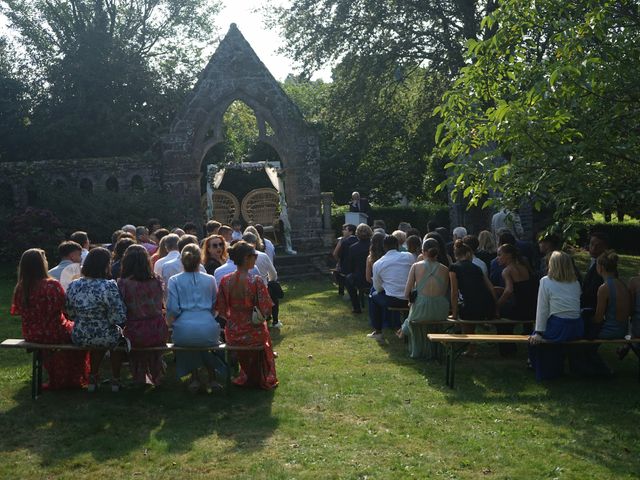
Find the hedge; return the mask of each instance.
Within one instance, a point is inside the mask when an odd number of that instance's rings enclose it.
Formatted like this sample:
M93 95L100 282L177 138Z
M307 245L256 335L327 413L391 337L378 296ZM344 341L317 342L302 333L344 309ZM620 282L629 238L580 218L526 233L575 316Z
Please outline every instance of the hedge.
M387 227L388 232L395 230L400 222L407 222L419 230L423 235L428 231L427 227L427 223L432 220L436 222L438 226L449 229L450 224L449 219L449 206L438 204L427 204L429 205L416 206L371 207L371 221L380 219L384 221ZM344 223L344 213L348 211L348 206L341 206L332 208L332 227L339 237L341 234L341 228Z
M636 222L612 222L608 223L602 222L589 221L583 223L578 230L579 245L587 245L589 240L589 232L594 231L600 231L605 233L609 239L609 247L620 253L632 255L640 255L640 223Z

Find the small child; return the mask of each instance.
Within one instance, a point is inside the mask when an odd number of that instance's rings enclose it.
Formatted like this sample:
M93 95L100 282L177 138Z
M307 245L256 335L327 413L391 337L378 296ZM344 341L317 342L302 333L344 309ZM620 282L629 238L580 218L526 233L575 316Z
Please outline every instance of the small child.
M241 240L243 235L242 228L242 222L239 220L233 220L231 224L232 230L233 228L232 235L232 241L235 240Z

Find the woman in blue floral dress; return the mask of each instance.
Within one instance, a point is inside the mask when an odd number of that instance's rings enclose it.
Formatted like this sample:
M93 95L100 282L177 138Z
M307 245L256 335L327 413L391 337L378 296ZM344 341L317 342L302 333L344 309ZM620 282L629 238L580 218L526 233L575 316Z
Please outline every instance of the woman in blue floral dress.
M126 309L115 281L108 279L110 271L110 253L107 249L99 247L92 250L88 254L82 267L82 277L72 282L67 290L66 309L69 318L75 322L71 337L74 344L95 349L91 351L91 367L88 391L93 392L97 387L99 369L106 350L112 350L110 355L112 372L112 391L118 391L120 386L120 370L123 354L114 350L122 338L122 328L126 319Z

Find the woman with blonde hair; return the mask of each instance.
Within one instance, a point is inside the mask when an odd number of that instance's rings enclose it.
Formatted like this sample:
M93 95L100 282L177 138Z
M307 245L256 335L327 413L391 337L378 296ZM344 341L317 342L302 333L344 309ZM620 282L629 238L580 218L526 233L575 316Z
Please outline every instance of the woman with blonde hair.
M258 231L254 226L250 225L245 228L243 234L247 233L251 233L257 237L256 248L258 250L262 252L265 252L265 246L261 236Z
M489 269L492 260L497 257L497 249L494 235L490 232L486 230L482 230L478 235L478 239L479 245L474 255L484 261Z
M535 331L530 338L530 358L538 381L551 379L562 375L564 371L565 346L560 343L582 338L584 334L584 324L580 314L580 302L581 288L576 276L571 257L567 253L556 251L550 255L548 274L540 280L537 299ZM547 345L548 342L557 345Z

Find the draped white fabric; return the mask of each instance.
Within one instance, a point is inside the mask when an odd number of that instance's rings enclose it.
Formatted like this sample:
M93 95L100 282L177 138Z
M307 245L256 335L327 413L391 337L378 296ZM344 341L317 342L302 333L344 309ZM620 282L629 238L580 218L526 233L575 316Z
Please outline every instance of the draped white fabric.
M278 170L274 167L270 166L266 161L264 169L267 175L273 186L279 193L283 191L281 183L281 180L278 175Z
M226 170L227 169L223 168L221 169L215 173L213 180L213 188L216 189L220 186L223 180Z

